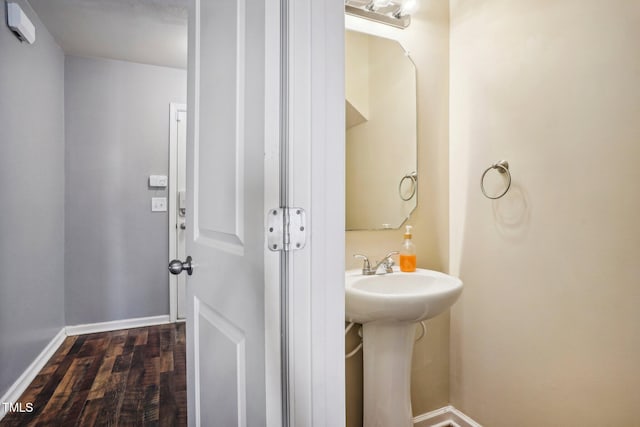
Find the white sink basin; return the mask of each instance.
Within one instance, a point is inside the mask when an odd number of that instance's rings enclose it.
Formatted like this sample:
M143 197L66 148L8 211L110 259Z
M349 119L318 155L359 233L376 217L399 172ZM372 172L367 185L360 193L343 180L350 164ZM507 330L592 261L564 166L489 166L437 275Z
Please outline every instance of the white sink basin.
M383 321L407 323L413 323L434 317L449 308L458 298L462 292L463 285L460 279L435 271L419 269L411 273L405 273L394 267L394 272L381 275L364 276L361 269L346 271L346 319L351 322L364 323L375 321Z

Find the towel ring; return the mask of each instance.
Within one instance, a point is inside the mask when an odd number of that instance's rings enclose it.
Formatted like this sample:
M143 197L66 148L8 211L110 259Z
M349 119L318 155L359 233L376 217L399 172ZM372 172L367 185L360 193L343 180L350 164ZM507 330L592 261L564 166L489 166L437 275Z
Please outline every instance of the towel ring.
M404 201L408 201L412 199L416 193L417 181L417 172L413 172L404 176L403 177L400 181L398 188L399 195L402 200ZM405 198L402 193L402 186L404 182L407 178L411 180L411 192L409 196Z
M484 196L488 198L493 200L498 199L502 197L507 193L510 188L512 179L510 174L508 161L502 160L487 168L482 175L481 180L481 189ZM497 169L499 173L503 174L506 173L508 178L507 186L503 192L496 196L492 196L488 195L484 187L484 180L487 173L493 169Z

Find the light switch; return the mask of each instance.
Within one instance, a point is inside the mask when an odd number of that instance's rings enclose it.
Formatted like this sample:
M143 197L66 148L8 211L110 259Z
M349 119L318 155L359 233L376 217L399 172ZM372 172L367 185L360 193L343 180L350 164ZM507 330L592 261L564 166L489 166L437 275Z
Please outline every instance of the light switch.
M167 187L168 183L168 179L167 176L163 175L150 175L149 178L149 186L152 187Z
M153 198L152 199L152 212L166 212L167 210L167 198L165 197L155 197Z

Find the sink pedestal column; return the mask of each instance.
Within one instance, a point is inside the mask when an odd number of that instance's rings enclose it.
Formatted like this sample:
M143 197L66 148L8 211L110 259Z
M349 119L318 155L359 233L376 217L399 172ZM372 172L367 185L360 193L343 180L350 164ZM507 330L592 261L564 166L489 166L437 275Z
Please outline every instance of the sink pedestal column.
M363 324L364 400L363 416L364 420L364 427L413 427L411 403L410 381L412 358L416 327L416 323L374 322Z

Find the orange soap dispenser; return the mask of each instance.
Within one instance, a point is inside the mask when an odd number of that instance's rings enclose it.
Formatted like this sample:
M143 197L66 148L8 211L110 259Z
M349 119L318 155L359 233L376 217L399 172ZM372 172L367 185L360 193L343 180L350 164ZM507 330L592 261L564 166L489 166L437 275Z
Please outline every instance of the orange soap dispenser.
M400 270L403 272L415 272L416 268L416 250L415 246L412 241L412 226L407 224L406 229L404 236L404 241L401 248L399 258Z

